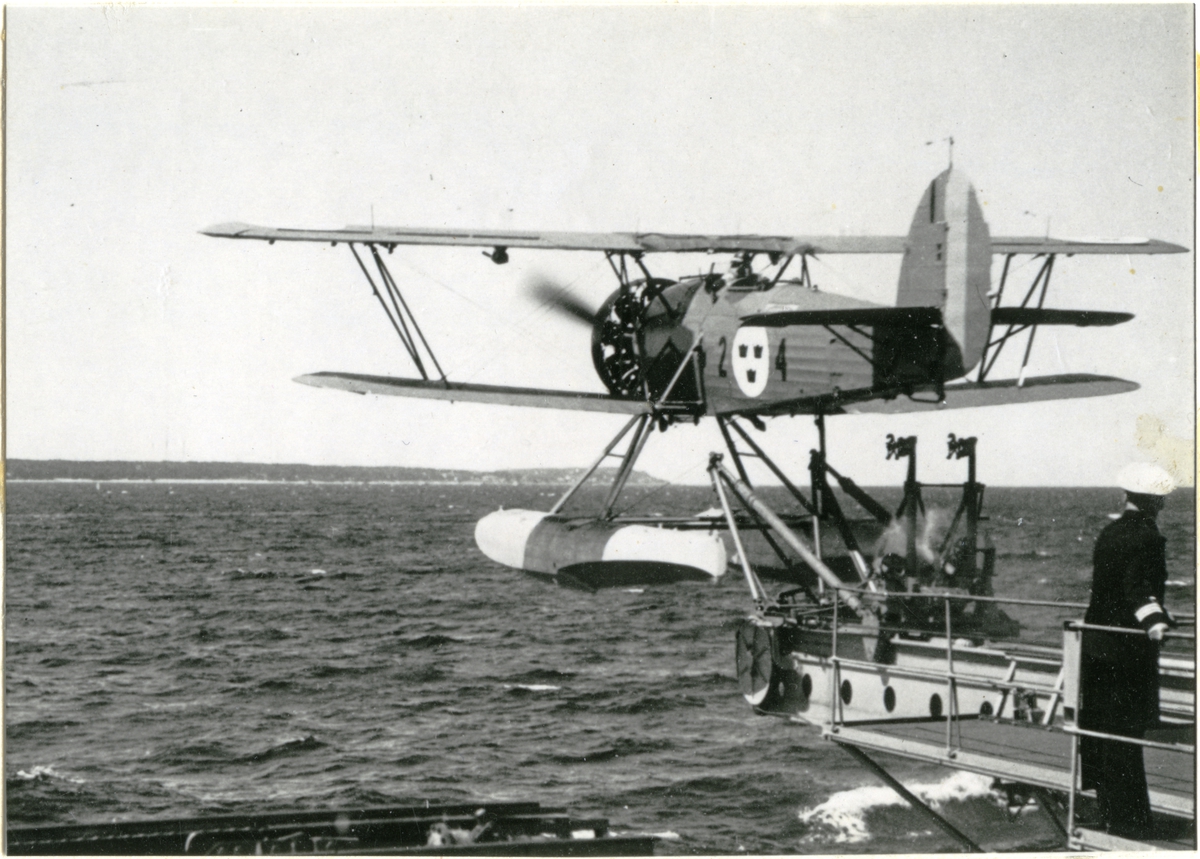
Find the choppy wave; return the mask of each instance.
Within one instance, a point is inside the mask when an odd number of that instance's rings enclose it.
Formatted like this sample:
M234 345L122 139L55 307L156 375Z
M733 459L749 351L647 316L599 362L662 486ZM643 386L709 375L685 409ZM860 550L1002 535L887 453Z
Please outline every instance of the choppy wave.
M327 744L310 735L305 737L285 740L264 750L246 755L236 759L239 763L258 763L325 748Z
M873 838L868 821L873 812L893 806L907 806L907 801L888 786L869 785L837 792L820 804L800 811L797 819L809 829L803 840L809 842L848 844L865 842ZM905 785L908 789L936 810L947 803L983 798L1000 798L991 790L992 778L985 776L958 770L939 782Z
M17 778L32 781L44 781L57 780L77 784L87 783L84 779L65 776L56 771L52 765L37 765L27 770L18 770L16 774Z
M426 649L439 648L451 644L459 644L459 640L451 636L438 634L428 634L405 638L405 630L396 630L392 634L398 637L394 644L401 647L413 649Z

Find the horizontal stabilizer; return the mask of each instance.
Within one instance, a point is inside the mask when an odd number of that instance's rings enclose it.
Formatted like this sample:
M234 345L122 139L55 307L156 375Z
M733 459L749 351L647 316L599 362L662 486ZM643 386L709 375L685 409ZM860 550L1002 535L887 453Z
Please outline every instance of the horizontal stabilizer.
M933 402L933 391L918 396L916 400L903 395L891 400L876 399L844 405L843 411L850 414L899 413L1020 404L1053 400L1107 396L1134 391L1140 387L1137 383L1114 377L1079 374L1027 378L1020 387L1016 379L950 384L944 387L944 403Z
M295 381L316 387L332 388L362 394L373 394L531 407L603 412L633 415L646 413L651 410L645 401L619 398L605 394L434 381L342 373L323 372L296 377Z
M991 314L992 325L1071 325L1083 327L1098 326L1110 326L1126 322L1133 318L1133 314L1127 313L1084 310L1063 310L1040 308L1003 307L994 309Z
M815 326L840 325L853 325L900 328L926 327L940 323L942 319L940 309L933 307L867 307L857 308L790 311L749 315L741 319L742 325L773 327L810 325Z
M1114 239L1090 238L1063 239L1048 237L1005 237L993 236L991 242L993 254L1068 254L1109 255L1183 253L1188 251L1186 247L1156 239L1140 238L1118 238Z

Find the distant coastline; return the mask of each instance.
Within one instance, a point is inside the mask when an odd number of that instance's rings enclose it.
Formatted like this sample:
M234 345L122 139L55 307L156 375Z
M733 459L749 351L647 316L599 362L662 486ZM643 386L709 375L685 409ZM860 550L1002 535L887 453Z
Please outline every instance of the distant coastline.
M583 473L583 469L556 468L478 471L390 466L343 466L291 464L218 462L170 462L41 460L11 459L5 463L5 480L11 482L227 483L283 483L476 485L514 486L529 485L563 485L571 483ZM636 471L630 476L629 485L658 486L667 482ZM594 479L609 480L615 475L615 468L601 468Z

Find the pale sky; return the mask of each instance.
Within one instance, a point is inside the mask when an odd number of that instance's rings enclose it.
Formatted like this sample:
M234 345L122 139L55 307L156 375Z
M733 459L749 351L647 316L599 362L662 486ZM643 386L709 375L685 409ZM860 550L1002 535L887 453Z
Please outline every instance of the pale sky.
M947 137L954 136L954 162L975 184L993 235L1147 236L1195 247L1192 6L985 6L494 8L185 8L106 5L86 8L7 8L6 455L16 458L220 460L496 469L586 465L622 423L622 417L352 395L293 384L293 376L323 370L414 376L414 371L346 248L223 241L198 235L207 225L236 219L270 226L329 227L357 224L579 230L904 234L926 183L947 165ZM945 462L945 434L979 435L981 479L994 484L1106 484L1123 463L1141 458L1190 472L1194 429L1194 264L1188 255L1059 259L1046 307L1131 311L1137 318L1113 329L1042 328L1034 345L1030 373L1092 372L1132 378L1142 390L1117 397L922 415L830 419L830 462L865 483L899 482L903 467L883 460L885 434L920 434L923 479L963 480L962 464ZM535 274L559 279L596 307L616 285L601 255L515 251L505 267L462 249L398 249L389 262L444 368L458 381L599 391L586 330L548 315L523 292ZM720 435L709 421L652 438L639 467L665 479L699 483ZM883 303L893 301L900 258L828 258L812 269L820 288ZM808 418L772 420L761 443L800 477L816 435ZM676 277L708 268L705 259L651 256L654 274ZM1013 376L1020 350L1013 349L991 377Z

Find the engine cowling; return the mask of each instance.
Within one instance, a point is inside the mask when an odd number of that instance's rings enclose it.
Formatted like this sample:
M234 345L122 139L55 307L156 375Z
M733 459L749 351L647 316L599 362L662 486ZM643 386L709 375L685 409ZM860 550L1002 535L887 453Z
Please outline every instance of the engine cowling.
M611 295L596 314L592 342L593 364L600 379L611 393L621 397L658 399L666 389L693 341L693 334L678 323L702 279L692 279L678 282L667 279L649 278L630 282ZM699 397L694 379L687 372L680 377L671 393L671 400L693 400Z

